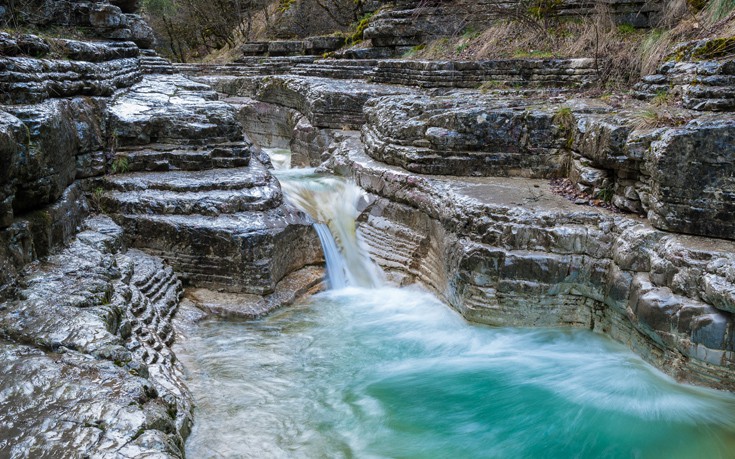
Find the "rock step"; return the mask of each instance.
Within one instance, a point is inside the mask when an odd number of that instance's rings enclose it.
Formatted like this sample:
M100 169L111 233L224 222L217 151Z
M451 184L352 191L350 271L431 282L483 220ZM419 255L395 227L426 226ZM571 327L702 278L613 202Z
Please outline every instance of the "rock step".
M101 198L101 204L106 212L132 214L144 214L148 213L188 215L192 214L209 215L229 214L238 212L263 210L275 207L282 202L282 195L277 189L266 187L252 187L242 190L211 190L195 192L162 191L156 190L121 192L107 192Z
M35 59L19 57L0 58L0 70L3 76L0 86L0 103L15 104L38 103L49 98L84 96L111 96L117 89L131 87L141 79L141 73L138 58L126 58L103 62L91 62Z
M563 88L588 86L597 76L594 59L585 58L573 59L507 59L476 61L422 61L399 59L316 59L298 60L282 58L278 60L265 59L258 63L251 58L226 65L189 64L177 66L177 70L195 76L227 75L232 76L251 76L289 74L299 76L336 79L353 79L385 84L394 84L426 88L476 88L488 82L498 86L540 87L554 87Z
M720 60L697 60L692 57L687 57L686 48L701 42L694 42L680 46L684 51L675 52L676 59L670 60L661 65L656 74L645 76L634 88L634 94L637 99L649 100L662 95L671 94L681 97L684 107L695 110L704 111L730 111L735 109L735 59L731 58ZM691 61L679 61L679 58L695 59Z
M377 261L380 266L390 269L410 270L424 237L407 227L391 222L386 219L377 217L370 217L366 223L360 225L360 232L368 246L371 257ZM385 250L388 246L391 250Z
M161 191L184 192L195 192L233 190L244 190L249 188L268 187L277 182L264 166L254 164L249 168L213 169L197 171L143 172L106 176L102 182L106 190L124 192L157 190Z
M140 62L141 70L144 74L172 74L176 73L176 70L172 64L171 61L160 56L153 50L148 49L146 50L141 50Z
M156 269L150 277L143 284L138 287L141 293L153 302L156 300L155 296L163 287L175 281L175 276L171 268L160 263L158 263Z
M114 214L114 218L133 235L130 245L164 258L171 264L178 274L194 285L221 288L231 291L262 294L271 292L277 280L281 278L291 260L314 259L320 255L318 241L309 222L305 216L289 206L279 205L269 209L212 215L193 214L189 215L144 213L132 214ZM294 240L300 241L296 247L285 242Z
M127 151L123 150L117 152L116 157L127 159L127 170L131 172L149 171L196 170L233 168L248 166L254 148L252 144L245 142L240 143L236 142L200 148L187 148L183 149L174 145L152 145L144 149Z

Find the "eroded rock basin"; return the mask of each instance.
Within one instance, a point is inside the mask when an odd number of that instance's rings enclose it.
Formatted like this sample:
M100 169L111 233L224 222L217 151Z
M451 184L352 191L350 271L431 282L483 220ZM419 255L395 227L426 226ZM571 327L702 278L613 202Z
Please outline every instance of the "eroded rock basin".
M494 328L469 323L430 294L411 286L403 289L347 289L317 294L288 309L254 322L204 321L179 343L177 353L187 369L187 379L196 399L196 423L187 444L187 457L560 457L663 457L672 458L731 457L735 442L735 395L677 383L642 360L625 347L601 335L582 330Z

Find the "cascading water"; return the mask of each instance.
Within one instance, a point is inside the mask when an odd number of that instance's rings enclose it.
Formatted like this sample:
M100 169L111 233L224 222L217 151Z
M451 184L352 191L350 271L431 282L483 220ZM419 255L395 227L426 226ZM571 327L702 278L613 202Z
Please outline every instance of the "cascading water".
M735 450L735 397L731 394L681 385L649 366L623 346L587 330L494 328L471 324L428 293L414 287L399 289L382 286L381 276L367 256L354 225L362 193L354 184L306 170L284 170L277 172L287 198L314 218L324 249L332 291L323 292L261 320L249 322L205 321L176 352L189 371L189 386L196 398L196 422L186 446L187 457L360 458L514 458L625 457L691 459L732 457Z
M319 175L310 169L290 170L285 174L278 174L284 193L289 202L312 217L324 251L330 288L339 289L348 286L374 288L383 285L383 277L381 271L370 259L364 244L356 230L356 221L359 203L365 199L365 193L353 183L336 177Z

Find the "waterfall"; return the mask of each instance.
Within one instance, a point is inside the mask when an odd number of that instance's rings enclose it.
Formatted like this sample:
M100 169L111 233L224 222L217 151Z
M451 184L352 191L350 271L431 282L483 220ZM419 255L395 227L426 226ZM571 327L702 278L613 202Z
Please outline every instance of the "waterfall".
M384 284L382 273L369 257L365 245L357 232L355 219L358 215L358 205L365 197L365 193L355 184L336 177L315 175L313 170L304 169L299 171L291 170L279 176L286 199L295 206L312 217L323 248L327 269L327 276L330 288L339 289L348 286L375 288Z
M342 256L338 247L327 225L320 223L315 223L314 227L319 237L322 246L327 268L327 276L328 284L331 289L341 289L347 287L347 281L345 275L347 269L345 260Z

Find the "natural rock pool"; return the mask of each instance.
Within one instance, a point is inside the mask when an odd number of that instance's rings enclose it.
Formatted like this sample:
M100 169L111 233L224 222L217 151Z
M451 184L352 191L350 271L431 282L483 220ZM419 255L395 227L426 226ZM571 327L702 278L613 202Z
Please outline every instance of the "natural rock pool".
M318 294L287 310L253 322L208 321L199 325L177 351L188 371L188 383L196 399L196 423L187 444L187 457L398 457L407 458L554 457L727 458L735 451L735 395L679 384L647 364L622 345L585 330L492 328L469 323L428 293L412 288L346 289Z

